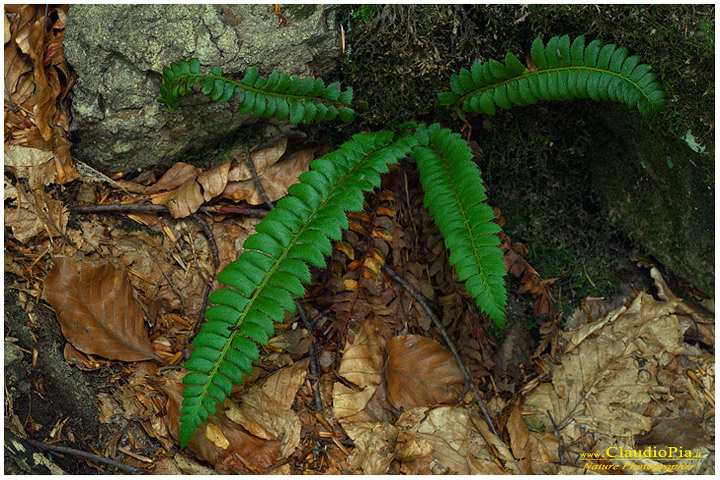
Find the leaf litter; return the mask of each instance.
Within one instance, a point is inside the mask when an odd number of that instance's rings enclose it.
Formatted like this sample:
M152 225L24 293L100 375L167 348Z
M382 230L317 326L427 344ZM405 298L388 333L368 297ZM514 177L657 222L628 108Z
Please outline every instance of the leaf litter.
M324 279L321 273L307 300L317 319L313 333L299 327L288 317L261 353L260 366L200 429L185 452L176 452L182 372L178 367L186 356L207 287L217 270L211 259L211 247L198 224L187 217L206 206L230 201L250 205L263 204L245 160L249 152L271 201L281 197L323 147L294 149L286 139L250 152L237 148L215 166L204 169L179 161L157 180L150 170L130 181L113 176L108 183L81 183L76 199L88 203L166 205L173 218L135 212L123 217L69 216L67 198L55 187L78 176L69 157L67 98L74 79L62 57L65 6L51 9L51 35L39 35L45 20L37 6L5 6L6 79L11 101L6 103L5 219L11 233L6 239L5 266L15 282L8 286L45 299L56 309L66 343L64 351L67 362L83 371L111 367L107 390L96 399L100 420L114 432L102 454L159 474L256 473L370 473L441 474L516 473L531 474L590 473L578 459L582 452L601 452L609 446L632 448L675 446L678 442L705 455L695 471L712 474L714 415L714 357L690 337L714 347L714 317L677 297L655 269L657 298L641 293L629 297L625 306L599 318L589 318L562 332L551 303L552 280L543 280L522 257L525 247L504 237L507 267L532 297L542 340L534 355L496 357L496 347L449 265L439 232L422 206L422 194L398 168L386 176L378 194L369 196L365 211L350 214L350 229L337 244ZM442 321L481 388L500 434L494 437L466 391L456 363L413 300L379 271L386 262L398 267L411 285L442 310ZM215 237L221 267L234 260L258 219L223 213L202 213ZM319 390L326 411L314 413L306 356L312 338L321 345ZM72 440L72 432L65 428L54 441ZM527 342L519 339L510 350L526 350Z

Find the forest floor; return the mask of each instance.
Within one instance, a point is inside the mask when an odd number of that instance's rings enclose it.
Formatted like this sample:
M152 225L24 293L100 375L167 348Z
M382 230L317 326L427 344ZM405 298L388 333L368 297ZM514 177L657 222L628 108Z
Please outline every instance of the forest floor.
M286 138L273 145L230 149L226 162L202 169L179 161L164 173L149 169L131 180L101 174L70 159L67 108L73 78L56 47L65 24L61 10L27 9L10 28L6 12L6 84L13 85L5 105L5 473L294 474L481 474L581 474L591 472L714 473L714 307L711 301L639 252L621 252L620 292L613 297L586 297L569 310L553 278L542 278L526 259L526 246L501 233L500 239L509 276L508 329L500 329L480 314L450 265L442 237L425 208L416 170L402 162L385 176L381 188L366 197L366 210L349 215L350 229L334 247L326 269L316 269L302 304L310 319L288 315L262 350L252 375L199 430L186 449L178 448L178 421L185 362L219 270L237 257L243 243L266 212L258 181L275 202L328 146L302 144ZM672 459L613 457L620 450L672 451ZM197 184L223 184L222 193L208 202ZM51 92L50 101L41 102L31 93L39 84ZM478 163L483 154L470 137ZM502 212L495 208L497 223L503 224ZM251 163L259 174L256 182L250 173ZM460 355L454 357L444 335Z

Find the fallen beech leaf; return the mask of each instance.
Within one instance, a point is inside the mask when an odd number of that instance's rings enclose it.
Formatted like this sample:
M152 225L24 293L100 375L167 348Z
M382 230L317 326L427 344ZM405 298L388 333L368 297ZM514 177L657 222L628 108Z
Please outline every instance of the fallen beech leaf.
M240 405L230 405L226 413L228 418L243 427L252 434L263 439L281 441L282 445L279 458L285 458L294 452L300 443L301 426L299 416L290 409L298 390L304 381L307 373L308 359L286 367L272 374L261 387L254 386L249 388L241 397Z
M400 431L396 453L397 458L403 465L403 472L422 474L498 474L502 473L493 461L494 457L480 432L473 428L471 417L466 409L448 406L435 408L413 408L406 411L398 418L396 424Z
M146 188L146 193L151 194L166 190L172 190L191 180L195 179L202 171L201 169L192 165L182 162L176 162L156 183Z
M5 211L6 215L5 220L7 226L11 227L14 236L20 243L26 243L42 231L46 231L52 236L58 235L58 231L64 234L68 220L69 215L62 201L54 199L41 188L37 188L30 196L21 189L15 189L15 193L19 194L17 202L18 208L7 207Z
M270 147L251 153L251 157L257 173L260 174L280 159L286 151L288 138L284 137ZM228 181L233 182L248 180L252 180L252 176L248 164L245 151L240 151L236 156L237 159L232 168L228 173Z
M417 335L408 335L390 338L387 349L388 356L385 368L389 402L397 409L401 409L455 402L464 382L463 376L452 354L434 340Z
M358 332L352 345L346 346L345 352L338 370L338 375L358 386L362 388L369 387L377 387L382 380L383 346L381 338L374 334L374 330L368 322L364 322Z
M288 186L298 182L299 175L306 171L314 157L315 149L305 149L291 154L262 171L258 171L258 177L271 201L275 201L286 195ZM236 202L244 200L252 205L264 204L264 200L256 187L254 180L250 179L228 183L222 195L225 198L229 198Z
M10 145L9 150L4 156L5 165L15 167L15 176L28 179L30 190L35 190L54 181L56 177L56 171L54 157L54 153L38 149L14 145Z
M200 206L223 192L227 184L228 173L231 162L227 162L197 176L193 176L194 169L181 166L165 184L170 185L176 183L180 178L192 177L173 190L155 195L152 199L152 203L166 205L174 218L184 218L197 211Z
M148 331L143 319L143 313L140 305L133 295L133 290L124 272L116 270L110 263L96 266L86 263L81 263L79 273L75 260L68 258L54 258L55 266L45 279L42 297L51 305L56 312L64 336L76 348L84 353L98 355L109 359L125 361L135 361L153 359L155 355L148 336Z
M235 456L238 455L248 463L259 468L267 468L275 462L281 445L279 441L261 439L250 434L241 426L233 422L226 416L224 407L219 404L215 415L210 415L200 426L189 442L188 447L199 459L206 461L215 467L221 464L237 465L238 469L245 470L243 463ZM168 396L167 405L167 412L168 430L175 439L179 439L179 413L183 386L174 382L165 386L165 390ZM212 431L216 428L220 430L228 442L227 448L220 448L207 437L207 424L213 424Z

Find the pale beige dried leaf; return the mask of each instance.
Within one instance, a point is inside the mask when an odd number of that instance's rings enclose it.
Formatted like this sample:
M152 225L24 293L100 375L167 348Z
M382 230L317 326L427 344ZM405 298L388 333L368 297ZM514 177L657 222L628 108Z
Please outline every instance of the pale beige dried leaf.
M227 162L197 176L195 172L195 168L187 165L177 167L176 172L163 185L170 185L178 183L182 178L190 178L175 189L166 192L154 195L151 203L166 205L174 218L184 218L197 211L199 207L224 191L227 183L227 178L230 162Z
M159 204L167 206L173 218L184 218L195 212L204 203L204 199L200 185L194 180L185 183L176 189L156 195L151 200L153 204Z
M216 446L221 449L226 450L230 445L228 440L225 436L222 431L218 426L213 423L207 423L205 431L205 436Z
M51 183L55 180L57 174L54 157L53 153L35 148L25 147L14 145L10 145L10 149L5 156L5 164L15 167L15 173L18 177L27 179L31 190L35 190Z
M373 327L368 322L364 322L357 333L353 342L346 344L345 351L338 369L338 375L362 388L372 386L376 386L382 382L383 353L383 345L381 337L375 334Z
M580 453L579 447L589 431L593 432L594 445L592 451L603 453L608 446L617 445L618 438L632 438L648 432L652 426L652 418L645 413L655 402L649 393L654 392L664 398L673 379L687 379L684 375L677 375L675 357L682 354L687 363L694 357L687 355L683 340L683 329L676 313L683 303L677 298L666 301L656 301L648 294L640 293L627 308L623 307L611 313L605 318L562 335L563 339L569 346L552 371L552 383L542 384L528 395L523 408L544 421L549 432L553 428L547 413L563 425L561 432L562 442L571 452ZM688 388L673 388L676 393L663 400L663 404L675 411L692 410L687 397L678 393ZM651 411L664 412L663 408L655 408Z
M154 184L146 188L146 192L149 194L155 193L166 190L172 190L195 178L202 173L201 169L192 165L182 162L177 162Z
M333 388L333 411L336 418L340 419L354 415L363 410L366 406L373 395L377 387L370 387L360 390L356 388L348 387L338 381Z
M418 467L426 464L429 470L419 473L430 474L466 474L474 473L471 469L471 458L492 461L493 458L481 434L473 428L470 415L464 408L452 407L425 408L419 407L406 410L395 423L404 433L404 442L420 444L426 442L432 445L432 461L428 463L421 458L414 458L409 455L414 449L403 450L403 461L412 462L411 467ZM419 455L424 455L428 447L417 450Z
M10 227L16 240L22 244L26 244L37 235L45 230L44 224L33 211L27 208L21 207L19 208L5 208L5 223L6 227Z
M270 166L276 163L282 157L286 150L287 146L287 138L286 136L273 145L267 148L250 153L257 173L259 174L263 172ZM249 168L245 152L240 152L234 165L228 173L228 180L234 182L248 180L252 180L252 174Z
M141 307L133 295L133 290L128 281L126 274L109 264L93 265L85 262L80 264L79 272L75 260L68 258L55 258L55 266L44 280L43 298L55 309L64 336L76 348L85 353L97 355L113 360L130 361L153 359L155 355L150 342Z
M258 173L258 177L271 201L275 201L286 195L289 186L298 182L299 175L306 171L314 157L314 149L307 149L296 152L285 157L273 165L265 169L262 173ZM243 200L252 205L259 205L265 203L252 178L242 181L229 182L222 195L225 198L238 202Z
M231 162L226 162L198 176L197 180L203 189L203 194L205 201L209 201L222 193L227 185L228 179L228 172L230 168Z
M368 424L364 430L353 438L356 447L348 459L348 465L352 471L361 472L367 475L378 475L387 474L391 463L395 459L394 450L395 439L398 431L395 426L387 424L375 423L373 424Z
M239 404L229 403L226 414L229 419L245 428L249 432L257 437L264 439L281 441L280 458L284 458L293 453L300 443L301 426L299 416L290 409L298 390L304 381L307 373L308 359L290 366L286 367L271 375L266 381L262 387L253 386L243 393Z
M462 374L452 354L437 342L431 339L417 335L407 335L391 338L388 342L385 375L390 403L396 408L409 408L455 402L464 382Z

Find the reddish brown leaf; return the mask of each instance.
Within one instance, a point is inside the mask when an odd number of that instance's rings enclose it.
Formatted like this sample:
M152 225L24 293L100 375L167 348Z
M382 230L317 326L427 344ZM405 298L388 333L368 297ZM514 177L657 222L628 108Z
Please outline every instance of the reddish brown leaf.
M388 342L387 349L388 357L386 362L385 371L389 400L394 407L407 409L415 407L455 402L464 382L462 374L452 354L434 340L417 335L392 337Z
M188 447L198 458L216 466L221 463L226 467L234 464L239 468L244 470L242 462L235 455L239 456L247 463L259 468L266 468L274 463L281 447L281 443L275 440L265 440L252 435L242 427L228 419L224 412L224 407L218 406L216 414L209 416L207 420L203 421L190 441ZM182 400L182 385L174 384L164 387L168 395L167 408L168 430L175 438L179 439L179 411Z
M75 260L68 258L56 258L54 268L46 278L44 283L43 298L55 309L64 336L76 348L84 353L98 355L109 359L125 361L135 361L153 359L155 355L148 336L148 331L143 319L143 313L140 305L133 295L133 290L124 272L116 270L110 263L97 266L82 262L79 273Z

